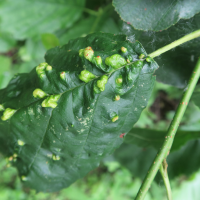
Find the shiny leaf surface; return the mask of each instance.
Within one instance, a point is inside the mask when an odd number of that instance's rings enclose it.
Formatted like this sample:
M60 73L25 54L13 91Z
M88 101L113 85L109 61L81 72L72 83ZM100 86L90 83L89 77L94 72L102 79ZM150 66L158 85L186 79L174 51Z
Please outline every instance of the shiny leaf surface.
M181 19L188 19L192 17L197 13L200 12L200 4L199 0L187 1L189 0L179 0L157 1L135 0L128 0L124 1L118 0L113 0L113 5L123 20L131 24L135 29L147 31L150 30L156 31L160 31L166 29L175 24Z
M112 153L123 141L123 136L131 129L133 124L137 121L142 111L146 106L155 82L154 72L158 65L154 61L148 62L145 60L137 60L140 54L147 55L141 44L137 41L133 43L127 40L125 35L116 35L101 33L96 33L83 38L72 40L66 45L49 50L45 55L46 63L42 63L31 71L29 74L20 74L15 76L6 88L0 91L1 116L0 125L0 136L2 144L0 148L8 158L9 162L18 168L22 180L27 185L39 191L56 191L68 186L72 183L86 174L93 169L98 166L99 162L103 157ZM113 56L118 59L113 61Z

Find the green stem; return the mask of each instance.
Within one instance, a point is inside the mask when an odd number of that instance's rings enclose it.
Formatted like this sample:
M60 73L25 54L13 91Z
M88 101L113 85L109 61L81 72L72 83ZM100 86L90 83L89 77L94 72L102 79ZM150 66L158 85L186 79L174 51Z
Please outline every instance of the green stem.
M168 200L172 200L172 194L169 180L167 170L168 165L167 164L167 163L165 158L163 162L160 166L160 169L159 169L163 179L167 193Z
M195 31L175 41L170 44L163 47L148 55L149 56L153 58L160 55L161 54L171 49L184 43L191 40L196 38L199 37L200 37L200 30L196 30L198 31Z
M166 136L163 144L161 148L153 162L143 182L137 195L135 200L143 200L158 170L162 162L167 156L168 155L170 150L177 130L180 122L185 111L187 106L195 87L200 75L200 59L198 59L198 61L194 69L184 94L181 100L174 117L172 121L168 130L167 136Z
M98 12L87 8L83 8L85 9L82 11L86 12L91 15L98 16Z

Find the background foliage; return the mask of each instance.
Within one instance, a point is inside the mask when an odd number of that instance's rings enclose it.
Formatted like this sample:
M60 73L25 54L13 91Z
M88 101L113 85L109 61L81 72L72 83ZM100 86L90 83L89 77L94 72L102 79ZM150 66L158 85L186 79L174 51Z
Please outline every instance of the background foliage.
M200 22L199 5L198 1L191 5L193 9L189 9L187 4L187 9L191 11L188 15L177 18L176 15L171 20L167 20L167 25L164 20L161 27L154 27L148 24L145 32L140 30L141 23L128 20L121 15L120 11L116 5L117 0L113 1L115 8L111 5L111 0L100 0L96 1L90 0L73 0L69 1L61 0L36 1L22 0L15 1L7 0L1 0L0 6L0 88L4 88L14 74L28 72L39 63L44 62L44 55L47 50L56 46L65 44L71 39L79 37L83 37L90 33L101 31L115 34L122 33L126 33L131 41L139 40L149 53L187 34L200 28ZM158 62L160 68L156 72L157 80L161 82L156 84L147 108L143 112L139 120L133 127L134 138L131 143L127 137L128 144L124 144L111 156L103 160L101 166L92 172L85 178L75 183L70 187L57 193L47 194L42 193L36 194L35 191L24 188L17 177L17 171L11 167L7 168L5 159L1 156L0 159L0 196L3 200L12 199L68 199L72 200L87 199L101 200L108 199L131 199L135 196L143 178L159 147L162 141L157 141L158 135L163 136L172 118L183 90L177 88L185 88L187 84L187 80L200 54L199 44L200 40L199 38L182 45L154 59ZM173 195L174 199L199 199L198 186L200 181L199 162L200 143L199 136L200 127L199 92L199 87L197 87L184 117L180 125L180 131L174 144L173 149L168 158L169 168L169 175L172 181ZM153 184L150 191L145 199L166 199L165 192L161 178L157 176L156 180ZM144 13L143 17L144 22L148 17L150 6L141 4ZM174 6L178 6L180 1L176 0ZM158 132L152 131L148 133L149 129L157 130ZM133 15L130 19L137 19Z

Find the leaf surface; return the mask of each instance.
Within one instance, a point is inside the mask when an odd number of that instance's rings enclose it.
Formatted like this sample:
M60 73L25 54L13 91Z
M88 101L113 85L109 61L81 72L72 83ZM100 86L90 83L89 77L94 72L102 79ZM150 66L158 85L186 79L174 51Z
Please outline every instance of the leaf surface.
M115 151L114 156L120 163L126 167L136 176L144 178L144 177L148 170L155 157L163 142L166 132L162 131L148 130L144 130L133 128L127 135L124 142L128 144L123 144L120 148ZM182 174L189 175L199 169L200 163L199 158L198 160L200 149L199 151L200 145L200 132L198 131L188 132L190 131L178 131L175 138L171 151L167 158L168 168L168 173L170 178L172 178Z
M199 109L200 107L200 88L198 87L197 87L195 92L193 92L191 99L194 103L197 107L198 106Z
M80 16L83 10L85 4L85 0L69 0L65 1L59 0L38 0L34 1L28 0L21 0L15 1L9 0L4 2L1 8L0 12L1 22L1 26L5 32L6 31L12 34L17 39L23 40L23 39L36 36L42 33L52 33L61 28L67 28L71 26Z
M166 138L167 131L162 131L147 129L133 128L126 136L124 140L126 142L124 143L136 144L141 147L145 148L149 146L151 146L158 150L159 150L164 141L165 140L169 138ZM200 132L198 131L183 131L179 130L176 135L172 146L171 151L177 150L179 149L190 140L196 139L200 138Z
M48 51L45 56L46 61L49 65L41 70L42 63L39 67L33 69L29 74L20 74L15 76L6 88L0 91L0 103L5 108L16 109L15 113L11 110L1 111L0 130L0 136L5 141L3 151L10 159L13 165L17 167L22 178L27 185L39 191L56 191L68 186L72 183L86 174L93 169L98 166L99 162L103 157L112 153L123 141L122 133L127 133L138 119L142 111L146 106L155 82L155 77L153 74L158 65L152 60L150 63L143 60L138 61L138 56L146 53L141 44L137 41L133 43L126 39L125 35L115 35L103 33L95 33L83 38L79 38L75 40L70 40L68 44L61 47L57 47ZM117 54L120 58L118 61L114 60L110 63L105 60ZM85 78L82 74L86 72L90 74L90 79L84 82ZM100 66L95 60L99 55L102 59ZM103 84L107 75L107 82L104 91ZM119 66L119 62L123 62L127 64ZM125 48L122 53L121 46ZM87 52L82 55L82 51ZM129 60L129 64L124 60ZM35 92L36 87L38 93ZM41 95L39 99L37 95Z
M186 87L188 80L197 61L200 54L200 50L199 46L200 42L200 38L195 38L197 39L192 40L177 47L155 58L159 66L159 70L156 70L157 80L164 83L176 86L177 87L182 88ZM123 23L121 27L121 32L127 35L134 40L138 40L142 42L143 45L147 52L147 53L151 53L160 48L171 43L180 38L196 30L200 29L200 14L196 14L193 18L186 20L181 20L176 24L168 29L160 32L156 32L148 31L147 32L135 30L127 23Z
M147 31L150 30L156 31L160 31L166 29L175 24L181 19L188 19L192 17L197 13L200 12L200 4L199 0L190 1L186 0L176 0L160 1L132 0L120 1L122 0L113 0L113 5L123 20L131 24L135 29Z

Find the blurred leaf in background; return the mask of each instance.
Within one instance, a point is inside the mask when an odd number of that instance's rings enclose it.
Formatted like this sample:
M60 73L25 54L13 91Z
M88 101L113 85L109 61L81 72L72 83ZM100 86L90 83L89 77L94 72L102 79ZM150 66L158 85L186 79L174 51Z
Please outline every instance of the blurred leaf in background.
M21 0L14 1L10 0L1 0L0 6L0 88L5 87L14 74L27 72L31 71L33 67L44 61L44 55L47 49L66 44L70 39L74 39L78 37L83 37L90 33L98 31L107 32L114 34L122 33L127 34L129 39L133 41L139 40L148 52L150 53L161 47L170 43L187 34L200 28L200 13L189 19L179 19L175 20L176 24L165 30L157 32L136 30L128 23L123 21L116 12L110 0L43 0L39 1ZM104 160L99 168L88 174L88 176L69 187L56 193L40 193L36 194L34 190L23 188L17 175L17 170L11 167L6 168L7 162L0 155L0 200L67 200L65 199L74 200L128 200L134 198L145 174L157 152L157 150L150 139L144 148L138 144L125 144L118 149L113 156ZM162 136L167 129L174 114L178 102L184 90L177 89L186 87L188 78L200 53L199 42L199 38L184 44L156 58L160 68L156 72L158 81L169 84L174 86L162 84L157 82L147 108L143 112L139 120L134 127L135 130L141 128L157 130ZM200 138L194 138L187 143L183 142L178 150L172 152L168 158L169 168L169 176L172 178L171 183L173 190L173 200L188 199L199 200L199 187L200 177L199 166ZM195 136L190 134L200 131L199 89L197 88L192 98L193 102L197 105L190 103L180 125L180 131L189 132L189 138ZM167 200L163 182L158 176L157 181L153 183L149 192L145 200ZM141 132L137 132L136 135L141 137ZM143 12L149 11L144 8ZM137 18L132 17L133 20L137 20ZM187 137L185 141L189 140Z

